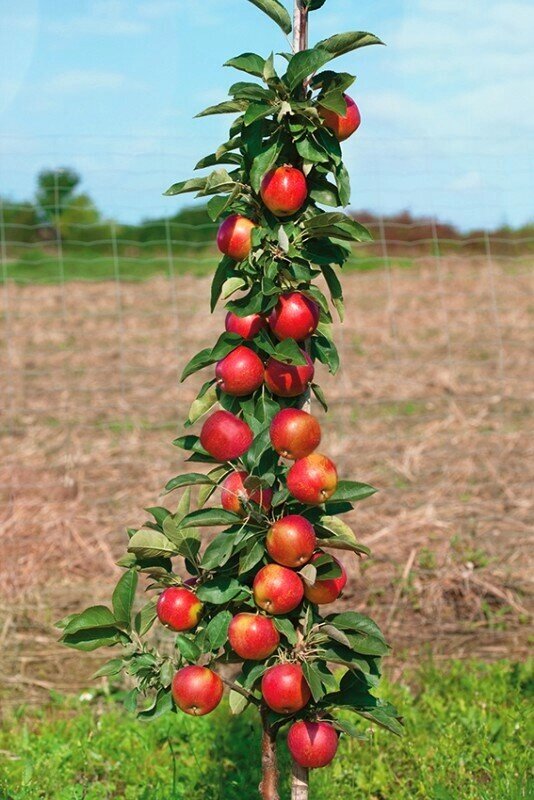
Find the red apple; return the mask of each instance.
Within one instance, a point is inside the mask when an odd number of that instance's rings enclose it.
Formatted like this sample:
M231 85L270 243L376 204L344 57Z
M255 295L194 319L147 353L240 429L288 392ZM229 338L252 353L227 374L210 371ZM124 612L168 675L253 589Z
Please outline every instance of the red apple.
M310 700L311 694L309 687L304 677L300 664L288 663L273 666L264 673L261 684L261 689L264 701L274 712L287 714L296 712L302 709Z
M293 460L303 458L309 455L319 446L321 439L321 429L318 420L310 414L302 410L293 408L287 408L280 411L273 417L270 428L270 434L271 442L276 452L283 457Z
M317 505L325 502L333 495L337 487L338 476L335 464L327 457L318 453L313 453L307 457L297 460L290 469L287 476L287 486L292 496L300 502L311 505Z
M236 459L243 455L253 442L253 434L248 424L231 413L225 410L221 410L210 415L204 423L200 435L200 442L202 446L212 457L221 462Z
M246 346L240 345L217 363L215 371L217 383L221 390L230 395L239 397L248 395L255 391L263 384L264 372L264 364L258 355Z
M238 472L232 472L224 481L222 485L221 496L221 503L224 509L242 515L245 513L243 501L251 501L259 505L266 513L270 510L273 493L272 489L260 486L258 479L251 476L245 471Z
M292 338L300 342L312 334L318 326L320 313L318 305L312 300L300 292L290 292L279 297L277 304L269 316L269 325L274 335L280 340Z
M285 165L273 169L266 173L261 182L260 194L265 205L275 216L282 217L291 216L301 208L307 197L308 190L305 176L300 170L290 165Z
M236 261L240 261L244 259L249 255L252 245L252 239L251 234L255 224L247 218L237 214L233 214L226 218L219 227L217 238L217 244L220 251Z
M227 332L234 333L246 340L251 340L263 329L267 326L267 321L261 314L251 314L241 318L232 312L228 312L225 319L225 328Z
M215 673L206 667L191 665L179 670L175 675L172 682L172 695L177 706L185 713L195 716L202 716L214 710L221 701L223 693L223 684L221 678Z
M301 567L309 561L317 545L317 541L314 529L311 523L301 515L288 515L276 521L269 530L266 537L266 549L272 559L283 566L295 568Z
M324 767L330 764L336 754L338 746L338 733L330 723L321 722L298 721L290 727L287 738L288 748L294 761L302 767L311 769Z
M279 634L272 619L251 613L239 613L231 620L228 631L228 636L231 647L238 656L245 660L263 660L269 657L278 647L280 640Z
M296 608L302 600L304 595L304 587L301 579L295 572L277 564L268 564L258 571L253 582L253 594L256 605L274 615L285 614Z
M333 561L341 568L341 575L335 578L317 580L313 586L305 585L304 590L305 596L310 602L321 605L330 603L336 600L340 595L347 582L347 575L345 570L340 561L333 557ZM312 557L311 564L324 554L319 552Z
M198 624L202 611L203 605L193 592L186 588L170 586L160 594L157 604L157 616L162 624L174 631L183 631L192 629Z
M343 141L350 137L359 127L361 122L361 116L357 105L354 100L345 94L344 96L347 106L346 114L341 115L329 109L319 106L319 112L326 127L331 130L339 141Z
M289 365L274 359L272 357L268 359L265 371L265 383L270 391L277 396L286 397L295 397L305 392L313 379L314 375L314 368L313 363L309 355L303 351L301 351L307 363L304 365Z

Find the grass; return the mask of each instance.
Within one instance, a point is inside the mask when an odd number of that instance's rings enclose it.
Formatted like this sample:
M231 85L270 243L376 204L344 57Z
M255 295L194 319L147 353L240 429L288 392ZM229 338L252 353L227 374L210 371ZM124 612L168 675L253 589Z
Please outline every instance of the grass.
M23 257L9 261L5 268L5 274L0 273L0 285L6 278L18 283L47 284L55 284L73 280L97 281L104 280L141 281L156 275L184 274L207 275L214 272L219 259L218 254L210 249L201 249L197 252L176 253L170 262L169 256L160 253L132 255L133 256L119 255L116 260L111 256L89 250L75 254L66 252L61 263L56 254L33 250L26 253ZM363 255L351 258L344 269L352 271L370 271L384 267L384 258ZM403 268L411 266L413 262L408 258L390 259L390 268Z
M258 730L254 713L232 718L222 706L211 716L195 720L182 714L166 716L152 723L137 723L111 699L94 698L89 702L57 697L47 707L37 711L20 710L5 721L0 731L0 800L32 800L43 797L58 800L149 800L248 800L255 797L259 779ZM442 671L429 664L411 676L410 685L384 686L384 691L405 712L406 736L400 740L378 730L369 744L344 739L332 767L312 773L310 800L418 800L515 800L534 797L529 746L528 700L532 689L532 670L524 665L453 662ZM282 741L279 748L282 772L281 799L288 800L288 758Z

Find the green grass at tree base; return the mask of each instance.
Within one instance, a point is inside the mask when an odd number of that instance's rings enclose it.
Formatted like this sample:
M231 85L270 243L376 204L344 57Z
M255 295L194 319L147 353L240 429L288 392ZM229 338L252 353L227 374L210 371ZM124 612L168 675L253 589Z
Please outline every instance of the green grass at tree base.
M5 721L0 731L0 800L36 800L41 797L56 800L182 800L248 800L256 797L260 777L259 730L255 712L231 718L225 701L213 715L198 719L181 714L169 715L149 724L138 722L111 699L81 703L75 698L55 698L48 706L37 711L20 709ZM384 685L384 693L405 713L406 735L400 740L378 729L369 744L344 738L332 767L311 773L310 800L412 800L425 797L434 800L515 800L534 797L529 747L533 730L528 714L532 683L532 668L499 662L490 665L477 662L453 662L441 670L429 664L410 677L410 685ZM289 761L282 736L279 745L281 776L281 800L289 798ZM361 720L362 731L369 725Z

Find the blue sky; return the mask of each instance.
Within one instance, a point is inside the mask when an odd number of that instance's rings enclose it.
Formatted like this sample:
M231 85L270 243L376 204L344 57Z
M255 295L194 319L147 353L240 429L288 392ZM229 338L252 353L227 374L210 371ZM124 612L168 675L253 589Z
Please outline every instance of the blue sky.
M84 176L84 186L105 213L125 221L175 211L184 200L161 198L161 191L174 181L190 176L195 162L225 139L229 117L192 120L197 110L225 98L227 88L239 73L219 67L230 57L251 49L264 55L288 48L281 30L245 0L17 0L0 0L0 194L19 199L32 196L36 171L45 166L74 165ZM465 228L506 223L519 224L532 218L532 183L534 108L531 77L534 71L534 4L528 0L331 0L311 16L311 42L342 30L369 30L383 38L388 48L371 47L345 56L336 63L359 77L351 93L362 110L362 128L344 147L353 186L352 207L387 213L405 209L450 220Z

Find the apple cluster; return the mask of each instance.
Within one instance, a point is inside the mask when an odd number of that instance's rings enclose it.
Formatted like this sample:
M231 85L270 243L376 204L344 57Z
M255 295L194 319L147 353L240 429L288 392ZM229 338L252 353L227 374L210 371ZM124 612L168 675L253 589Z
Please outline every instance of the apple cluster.
M222 256L211 281L211 311L224 298L226 312L224 328L216 343L194 355L183 369L182 380L209 367L212 371L191 405L185 428L200 424L199 436L190 432L173 441L200 470L177 475L166 484L165 493L180 492L176 509L154 506L141 528L129 528L127 552L117 563L125 570L114 589L111 606L93 606L58 622L65 645L83 650L123 645L122 657L113 658L96 674L114 677L125 671L136 683L126 699L127 707L146 720L177 709L194 716L206 715L220 704L225 683L230 684L229 705L234 714L254 705L260 712L267 749L282 726L290 725L286 741L294 761L303 768L325 767L335 756L340 734L365 736L337 712L342 708L400 735L402 729L396 709L375 696L382 659L390 650L377 624L364 614L328 606L340 598L347 581L345 567L331 550L361 557L370 553L342 517L377 490L365 483L339 478L336 465L324 452L320 422L309 410L312 396L327 411L326 398L315 376L317 361L335 375L340 359L333 337L333 312L343 319L343 293L338 273L351 255L351 242L371 241L369 231L340 209L349 203L350 183L339 145L361 125L358 105L345 93L355 77L322 67L338 56L380 41L370 33L352 32L332 36L309 49L286 55L285 74L278 75L273 54L268 59L246 52L226 64L264 82L239 81L230 88L231 99L209 108L200 115L236 113L226 143L197 163L197 169L213 168L211 173L174 184L166 194L194 193L208 199L207 212L218 225L217 244ZM280 2L252 0L287 30L292 25ZM174 635L161 637L157 648L144 638L157 621ZM147 576L148 601L138 609L135 602L137 585ZM308 10L320 9L324 0L308 0ZM202 528L221 530L203 542Z
M339 598L348 579L342 563L321 550L312 522L301 513L285 513L284 505L273 511L273 488L242 468L241 460L256 441L252 428L241 416L224 409L211 413L202 426L198 443L209 457L232 468L220 484L221 508L249 522L253 510L269 525L264 529L265 561L251 578L252 601L256 609L233 613L228 625L228 647L236 657L248 663L276 659L261 676L261 700L278 715L294 715L306 708L313 696L297 656L283 648L274 618L295 612L306 601L317 606L331 603ZM225 320L225 331L243 340L214 365L218 397L248 398L264 386L274 398L299 398L302 403L314 376L314 364L308 353L307 342L317 329L321 318L319 305L303 291L281 292L269 314L253 313L240 316L229 310ZM269 423L270 447L280 458L293 462L284 475L288 497L309 508L323 505L335 494L339 480L334 461L316 451L321 441L321 427L316 417L299 407L285 407L276 412ZM172 679L172 694L177 707L188 714L198 716L213 712L223 697L223 683L217 673L205 666L189 665L181 668ZM294 759L306 768L327 766L337 751L338 733L328 720L301 719L291 726L287 743ZM308 197L304 172L288 164L269 171L261 181L261 200L276 217L290 216L298 212ZM157 613L160 622L174 632L194 631L201 620L203 607L195 592L196 579L191 579L188 587L169 586L158 596ZM229 214L219 227L217 243L221 253L238 262L248 258L253 248L252 233L257 224L243 215ZM274 342L290 340L298 344L305 364L295 365L271 357L264 359L253 343L260 334ZM325 122L341 140L358 127L360 119L356 104L347 97L347 118L325 112ZM299 571L308 564L319 566L325 562L339 574L331 577L304 580Z

